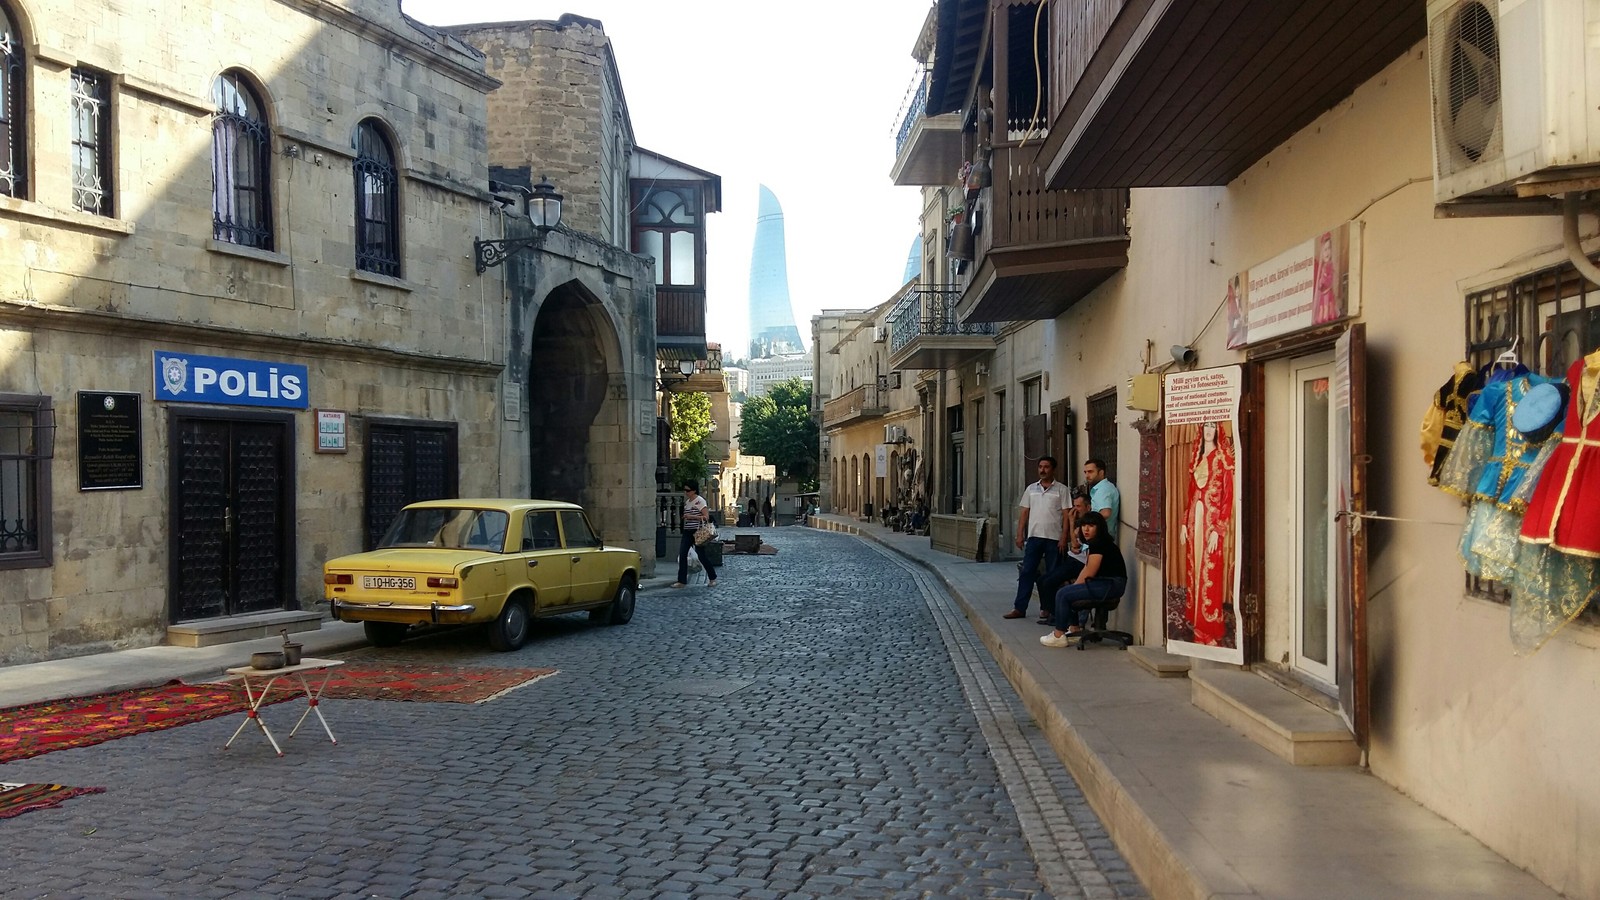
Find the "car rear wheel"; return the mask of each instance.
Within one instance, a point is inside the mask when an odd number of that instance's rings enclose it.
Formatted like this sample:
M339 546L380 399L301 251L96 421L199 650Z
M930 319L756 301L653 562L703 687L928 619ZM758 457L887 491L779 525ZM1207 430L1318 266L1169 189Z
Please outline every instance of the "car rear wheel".
M397 623L379 622L368 621L363 623L364 632L367 639L371 644L377 647L392 647L400 644L409 629L407 625Z
M505 604L500 615L489 627L489 642L493 650L500 652L508 652L520 649L527 640L531 627L531 620L527 605L520 599L510 599Z
M636 586L631 577L625 576L620 584L612 602L607 609L608 615L606 620L607 624L614 625L627 624L632 618L636 602Z

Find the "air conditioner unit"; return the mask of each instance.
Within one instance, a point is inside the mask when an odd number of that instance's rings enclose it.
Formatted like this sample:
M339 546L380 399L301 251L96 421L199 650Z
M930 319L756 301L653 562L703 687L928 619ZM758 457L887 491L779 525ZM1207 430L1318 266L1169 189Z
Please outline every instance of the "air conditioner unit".
M887 341L888 333L887 327L883 325L873 325L873 343L883 343Z
M907 432L904 426L891 424L885 426L885 432L884 443L904 443L907 438Z
M1559 175L1589 177L1597 173L1570 171L1600 165L1600 108L1587 100L1600 86L1600 50L1589 48L1586 37L1600 31L1600 4L1567 0L1430 0L1427 9L1435 168L1435 201L1517 197L1516 182L1550 180Z

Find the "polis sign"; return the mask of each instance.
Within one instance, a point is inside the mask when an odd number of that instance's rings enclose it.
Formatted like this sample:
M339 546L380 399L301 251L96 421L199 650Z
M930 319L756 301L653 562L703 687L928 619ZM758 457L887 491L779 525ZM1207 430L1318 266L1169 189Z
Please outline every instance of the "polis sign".
M155 397L158 401L307 409L308 405L307 388L308 370L305 365L208 356L156 350L153 365Z

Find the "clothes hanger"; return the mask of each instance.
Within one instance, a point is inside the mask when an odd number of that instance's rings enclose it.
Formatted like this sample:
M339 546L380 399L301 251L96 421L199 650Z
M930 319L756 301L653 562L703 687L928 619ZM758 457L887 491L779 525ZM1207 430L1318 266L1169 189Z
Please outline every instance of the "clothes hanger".
M1516 335L1510 348L1498 356L1494 364L1495 368L1499 368L1503 366L1514 368L1521 364L1516 351L1520 340L1520 335Z

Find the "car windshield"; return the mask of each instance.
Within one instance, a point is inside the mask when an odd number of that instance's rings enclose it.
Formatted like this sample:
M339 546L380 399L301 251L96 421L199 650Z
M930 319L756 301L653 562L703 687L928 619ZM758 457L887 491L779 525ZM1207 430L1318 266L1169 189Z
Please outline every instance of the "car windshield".
M416 508L402 510L379 544L380 549L421 547L447 549L469 549L499 552L503 550L509 515L505 511L462 508Z

